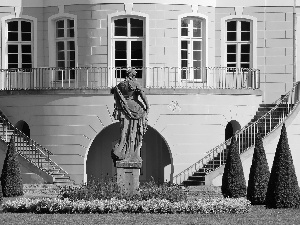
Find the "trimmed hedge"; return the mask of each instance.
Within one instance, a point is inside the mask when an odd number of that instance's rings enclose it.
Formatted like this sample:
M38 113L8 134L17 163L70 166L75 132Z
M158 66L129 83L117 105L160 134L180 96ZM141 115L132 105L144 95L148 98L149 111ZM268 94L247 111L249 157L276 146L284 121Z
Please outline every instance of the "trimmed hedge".
M18 156L15 147L13 136L12 136L7 150L6 157L4 161L1 177L1 181L3 196L6 197L10 197L19 196L23 195L23 185L21 176L20 167L18 160Z
M249 201L244 198L234 199L211 199L213 200L202 199L191 201L182 201L173 203L167 200L163 199L135 200L129 200L121 199L99 200L85 201L87 200L71 201L68 199L60 200L62 199L51 199L49 198L39 199L20 198L13 201L8 201L3 204L3 212L22 213L35 213L52 214L56 213L69 214L97 213L101 214L112 213L152 213L159 214L190 213L188 214L197 213L207 214L212 213L214 214L219 213L245 213L249 212L251 205Z
M142 183L139 188L140 193L139 195L129 196L121 192L120 188L119 188L115 178L107 178L103 179L99 179L95 180L91 179L87 184L83 184L78 186L64 186L60 187L59 193L59 197L62 199L67 198L73 201L82 200L111 199L111 198L133 200L147 200L152 198L161 199L165 199L169 201L174 202L182 201L187 199L187 193L178 185L170 183L157 184L153 181Z
M285 124L283 124L279 141L277 146L272 168L266 196L266 208L298 208L300 203L300 192L294 166L292 157L291 152L289 147Z
M264 205L265 203L265 199L268 186L269 179L270 177L270 173L267 161L262 139L260 134L259 132L256 136L256 140L253 157L252 160L252 165L251 165L249 177L247 191L247 198L251 203L253 205Z
M221 186L222 193L224 197L235 198L246 197L246 183L245 179L242 165L239 154L238 149L237 143L235 137L232 137L231 143L228 150L226 162L222 179L222 188Z

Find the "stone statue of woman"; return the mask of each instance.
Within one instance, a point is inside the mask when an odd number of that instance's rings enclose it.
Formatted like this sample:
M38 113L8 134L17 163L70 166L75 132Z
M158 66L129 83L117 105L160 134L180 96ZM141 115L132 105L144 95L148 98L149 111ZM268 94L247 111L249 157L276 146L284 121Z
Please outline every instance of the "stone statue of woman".
M131 68L127 70L125 80L121 82L114 87L114 97L115 101L114 108L115 106L113 115L115 119L120 121L120 127L121 137L119 141L113 148L112 153L112 157L115 163L117 161L139 163L143 162L140 156L140 151L142 144L143 136L147 129L147 117L149 110L149 105L146 96L139 83L135 80L136 72L134 69ZM139 101L139 96L142 101L143 102Z

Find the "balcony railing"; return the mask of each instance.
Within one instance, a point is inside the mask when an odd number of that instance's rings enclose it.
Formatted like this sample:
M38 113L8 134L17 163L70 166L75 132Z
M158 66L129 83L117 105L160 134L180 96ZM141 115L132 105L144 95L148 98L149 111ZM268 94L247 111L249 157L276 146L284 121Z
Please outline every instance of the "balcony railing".
M120 68L98 67L55 68L48 68L16 69L0 69L2 85L2 89L8 90L51 89L97 89L110 88L125 78L125 69ZM137 79L143 87L152 88L174 88L229 89L260 89L260 70L254 69L218 67L190 68L166 67L146 67L139 69Z

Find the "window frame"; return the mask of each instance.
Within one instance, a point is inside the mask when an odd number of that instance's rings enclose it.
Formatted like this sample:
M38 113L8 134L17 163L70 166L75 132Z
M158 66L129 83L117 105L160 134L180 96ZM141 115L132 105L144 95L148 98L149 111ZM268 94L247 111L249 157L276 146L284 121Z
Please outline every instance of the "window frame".
M226 20L225 25L226 29L225 34L225 49L226 55L225 54L226 66L227 68L229 64L236 64L235 68L245 68L240 65L243 64L249 64L249 68L253 68L253 21L248 19L240 18L234 18L236 19L232 19ZM229 33L227 26L228 22L232 22L235 21L236 23L236 40L232 41L228 41L227 39L228 31ZM248 41L243 41L241 37L242 37L242 30L241 26L242 22L249 22L250 24L250 40ZM243 62L241 61L242 55L241 57L242 52L241 51L242 45L250 45L249 56L249 62ZM228 59L228 45L235 45L236 47L236 53L235 51L236 57L236 61L234 62L229 62Z
M77 57L76 52L76 37L75 39L76 34L75 23L75 18L63 17L63 18L59 18L54 21L55 27L54 38L55 36L55 67L58 68L68 68L71 70L66 70L68 71L67 75L65 70L57 71L56 78L57 81L64 81L75 80L75 71L70 68L75 68L76 66L76 61ZM63 61L58 59L58 43L62 41L64 48L63 47L64 61L63 59L65 67L59 67L58 64L59 61ZM58 31L57 26L56 26L58 21L62 21L64 22L63 33L64 33L63 37L58 37ZM73 22L73 32L74 32L73 36L68 37L68 20L72 20ZM68 42L74 42L74 50L72 50L72 51L68 49ZM74 52L74 60L70 60L68 57L68 52ZM74 66L72 67L73 66L68 67L67 65L72 61L74 61Z
M197 16L186 16L180 18L180 42L179 47L180 45L180 64L181 72L180 79L182 80L186 80L198 82L202 82L203 80L203 69L202 69L205 65L205 58L206 40L205 42L206 34L206 28L205 19L201 17ZM195 61L193 56L194 50L194 46L195 42L200 42L201 49L200 50L201 54L200 59L201 57L200 64L200 77L202 78L195 78L194 69L190 69L194 67L194 61ZM182 44L183 40L187 42L187 59L184 61L187 61L187 67L182 67L182 62L183 60L182 55L183 47L182 49ZM201 21L201 25L200 32L201 32L200 37L195 37L193 36L194 26L194 21L197 20ZM183 36L182 33L182 21L185 19L189 19L187 20L192 21L192 23L188 23L187 30L187 34L189 35ZM185 76L185 78L182 77Z
M64 19L70 19L74 20L74 35L75 55L75 67L78 67L78 38L77 19L77 15L62 12L57 14L53 15L48 18L48 36L49 56L49 67L57 68L56 67L56 59L57 55L56 46L56 21ZM56 82L56 81L61 82L75 82L76 80L76 72L75 75L75 79L68 79L68 76L64 76L65 79L58 79L57 73L51 80L51 81ZM61 70L65 73L67 71Z
M221 58L220 64L218 64L222 67L226 67L227 63L227 59L226 40L226 29L227 31L226 22L229 20L237 19L241 19L248 20L252 22L252 68L257 68L257 18L252 16L246 15L229 15L231 16L226 16L221 18L221 40L220 38L221 45L221 49L220 54L215 55Z
M8 27L7 23L8 21L17 20L25 20L30 21L33 27L32 32L32 68L36 68L37 66L37 18L31 16L15 14L16 15L11 15L5 16L1 18L2 31L2 56L3 56L1 61L2 63L2 69L8 69L8 51L6 41L7 43L8 38L7 33Z
M132 15L133 16L125 15L127 16L122 15L124 16L117 16L112 18L111 20L112 28L111 32L112 32L111 36L112 58L112 66L114 69L113 75L113 79L123 79L125 76L126 68L131 67L133 67L131 63L132 63L132 58L131 54L132 52L132 48L131 43L134 42L142 42L142 59L136 59L138 60L142 60L143 62L142 68L138 68L134 69L139 73L137 74L141 73L142 78L138 77L136 78L143 80L145 75L145 71L144 68L146 67L145 52L146 37L144 36L146 35L145 28L146 21L144 17ZM116 60L115 53L116 41L122 41L126 42L126 67L122 68L118 67L115 66ZM130 19L136 19L141 20L143 24L142 27L143 31L143 35L141 36L131 36L131 26ZM125 19L127 20L126 25L127 31L127 35L115 35L115 20Z

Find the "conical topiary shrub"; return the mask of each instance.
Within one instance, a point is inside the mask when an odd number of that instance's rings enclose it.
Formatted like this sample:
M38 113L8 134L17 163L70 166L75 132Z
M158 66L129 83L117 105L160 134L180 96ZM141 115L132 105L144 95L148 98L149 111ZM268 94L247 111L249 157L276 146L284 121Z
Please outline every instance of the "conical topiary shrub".
M1 181L3 196L6 197L20 196L23 195L23 186L18 159L18 156L15 148L15 144L13 138L14 137L12 137L9 144L3 166L1 178Z
M289 147L285 124L283 124L279 141L276 150L272 167L271 172L270 178L266 195L266 208L298 208L300 203L299 197L300 193L299 188L292 157L291 152Z
M249 177L247 191L247 199L252 202L250 203L253 205L264 205L270 174L268 165L262 139L260 134L259 132L256 136L256 140L255 145L254 152L252 160L252 165L251 165Z
M243 169L238 150L238 148L235 137L232 137L231 143L228 150L226 162L222 179L222 188L221 186L222 193L224 197L237 198L246 196L246 183L244 175Z

